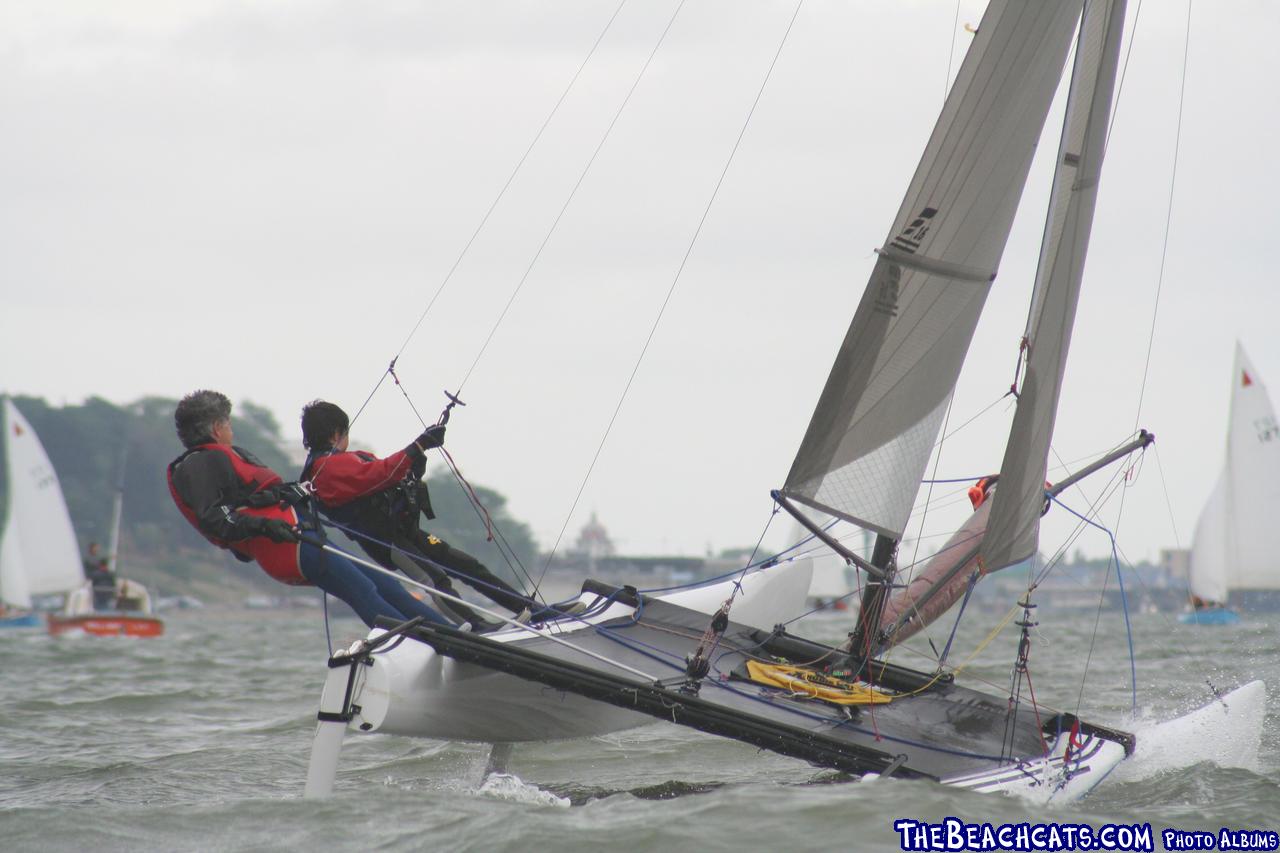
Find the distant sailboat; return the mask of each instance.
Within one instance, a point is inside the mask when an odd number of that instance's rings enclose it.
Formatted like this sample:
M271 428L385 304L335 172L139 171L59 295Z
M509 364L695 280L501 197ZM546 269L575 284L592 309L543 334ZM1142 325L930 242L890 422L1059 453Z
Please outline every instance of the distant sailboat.
M115 576L123 511L124 483L124 457L122 456L112 510L111 532L107 558L110 577L116 577L113 589L107 588L108 602L95 602L95 588L92 580L86 580L68 594L62 612L49 615L48 626L51 634L78 632L99 636L157 637L163 633L163 621L154 615L150 593L144 585L136 581Z
M1280 507L1280 429L1265 385L1238 342L1235 351L1225 460L1221 472L1198 521L1191 556L1189 584L1193 609L1179 616L1182 622L1220 624L1235 622L1239 617L1229 602L1243 609L1275 609L1280 602L1280 529L1275 516Z
M11 400L5 397L3 408L7 508L3 532L0 536L0 601L6 614L0 619L0 627L38 627L42 620L32 609L32 597L69 592L84 582L75 535L56 473L36 433Z

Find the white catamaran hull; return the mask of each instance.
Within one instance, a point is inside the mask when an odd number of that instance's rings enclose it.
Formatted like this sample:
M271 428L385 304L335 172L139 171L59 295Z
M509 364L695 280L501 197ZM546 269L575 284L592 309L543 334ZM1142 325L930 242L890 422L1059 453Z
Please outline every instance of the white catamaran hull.
M423 643L407 641L375 654L372 665L358 668L350 702L360 710L351 723L358 730L443 739L500 743L589 737L643 725L651 720L646 716L548 688L540 684L442 656ZM732 607L734 619L767 629L802 610L811 579L810 564L802 561L748 574ZM656 597L705 613L714 613L731 593L734 581L730 580ZM574 633L594 624L634 613L631 607L615 604L586 620L572 619L548 626L547 631L571 641ZM348 692L348 666L330 670L321 706L327 710L340 709ZM529 637L528 629L511 629L488 635L498 642ZM585 593L581 600L589 606L597 597ZM385 633L376 629L370 635L371 640Z
M941 780L946 784L983 792L1000 792L1019 796L1037 803L1068 802L1081 798L1113 775L1127 780L1204 761L1226 766L1247 766L1257 756L1266 712L1266 690L1263 681L1252 681L1191 712L1138 732L1136 752L1127 758L1122 745L1095 737L1074 748L1069 759L1066 753L1069 735L1061 735L1051 746L1048 759L1006 767L997 771Z

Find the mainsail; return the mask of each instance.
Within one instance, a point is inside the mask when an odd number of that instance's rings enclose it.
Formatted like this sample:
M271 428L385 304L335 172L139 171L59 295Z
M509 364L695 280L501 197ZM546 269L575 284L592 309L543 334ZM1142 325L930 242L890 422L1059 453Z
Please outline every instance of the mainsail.
M5 463L7 474L7 509L5 526L0 537L0 600L14 607L30 608L31 596L69 591L84 581L73 529L56 473L35 432L11 401L7 397L4 401Z
M1209 601L1224 602L1229 589L1280 589L1280 573L1276 555L1280 553L1280 527L1274 522L1275 508L1280 505L1280 429L1265 385L1240 345L1236 343L1226 457L1222 472L1197 524L1191 560L1191 592Z
M983 570L989 572L1022 561L1036 552L1048 456L1096 202L1118 64L1126 3L1122 0L1087 2L1084 12L1030 314L1025 335L1027 362L980 558Z
M782 491L787 497L895 538L900 538L976 325L1005 246L1038 139L1062 71L1083 0L1049 0L1033 3L996 0L989 4L875 266Z
M1026 332L1028 362L994 497L984 502L956 534L889 603L877 623L895 644L927 625L958 601L974 577L1018 562L1036 552L1049 447L1081 281L1103 157L1125 13L1125 0L1089 2L1084 9L1031 309Z

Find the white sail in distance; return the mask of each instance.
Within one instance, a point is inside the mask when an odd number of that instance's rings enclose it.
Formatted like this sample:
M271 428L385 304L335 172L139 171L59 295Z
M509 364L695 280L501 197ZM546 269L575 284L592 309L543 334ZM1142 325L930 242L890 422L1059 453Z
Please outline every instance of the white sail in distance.
M782 491L789 498L893 537L900 538L1007 239L1035 149L1063 69L1083 0L1043 0L1033 3L994 0L988 6L874 268Z
M7 511L0 549L0 595L8 605L23 608L31 607L31 596L69 591L83 583L84 578L74 532L57 475L35 432L10 399L4 399L5 462L7 477Z
M1196 525L1190 560L1189 592L1203 601L1223 604L1228 600L1229 592L1227 574L1229 561L1227 500L1228 486L1225 470L1219 477L1201 513Z
M1191 558L1191 592L1209 601L1226 602L1228 590L1280 590L1280 526L1276 522L1276 511L1280 506L1280 430L1266 386L1238 342L1235 351L1225 464L1197 525Z
M1027 347L1025 370L980 558L985 571L994 571L1031 557L1037 550L1048 456L1080 290L1104 157L1126 11L1126 0L1092 0L1085 5L1030 313L1024 339Z

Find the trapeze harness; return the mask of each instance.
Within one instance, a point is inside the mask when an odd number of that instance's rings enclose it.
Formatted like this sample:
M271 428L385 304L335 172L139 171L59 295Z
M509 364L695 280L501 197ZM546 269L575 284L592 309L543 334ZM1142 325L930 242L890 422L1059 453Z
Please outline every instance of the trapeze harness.
M171 496L184 517L210 542L220 548L232 551L242 561L256 561L265 572L276 580L289 585L310 585L302 574L300 567L299 543L280 543L261 535L234 542L225 541L210 534L200 527L195 510L188 505L179 494L174 483L174 469L189 457L199 452L216 451L225 455L244 489L237 497L241 500L283 482L282 477L242 449L214 443L197 446L187 451L168 466L167 479ZM282 521L291 526L298 526L300 521L293 507L273 504L261 507L234 506L238 514Z

